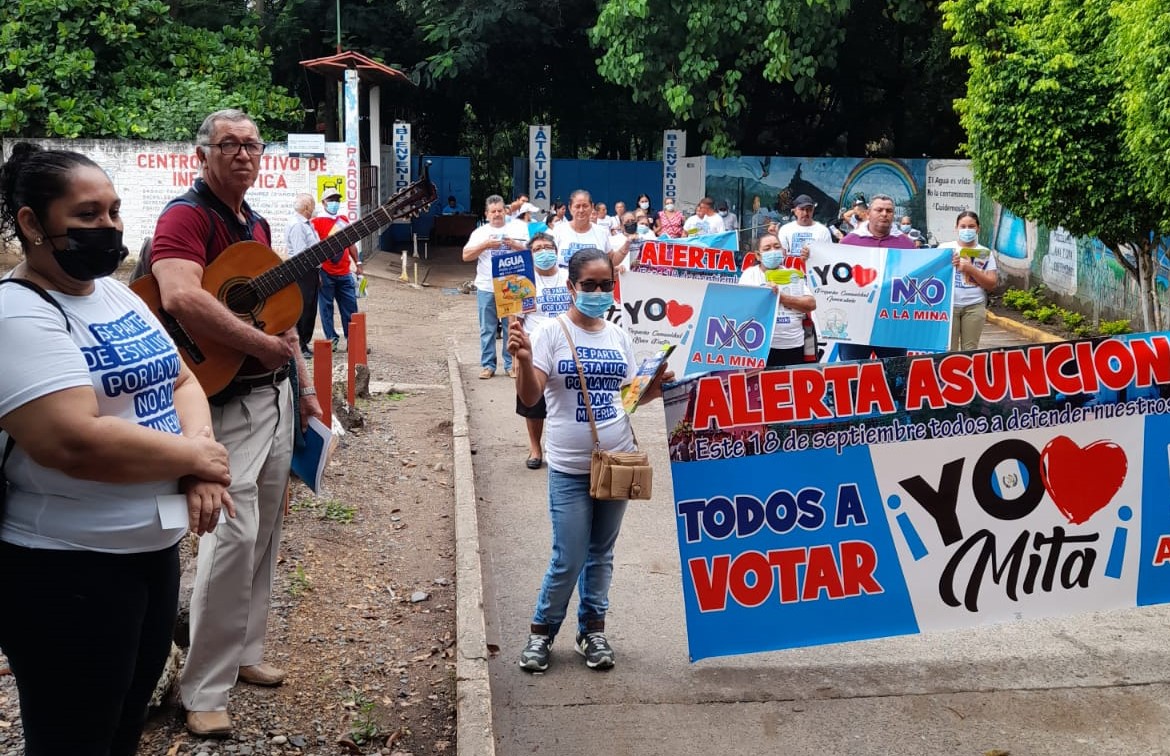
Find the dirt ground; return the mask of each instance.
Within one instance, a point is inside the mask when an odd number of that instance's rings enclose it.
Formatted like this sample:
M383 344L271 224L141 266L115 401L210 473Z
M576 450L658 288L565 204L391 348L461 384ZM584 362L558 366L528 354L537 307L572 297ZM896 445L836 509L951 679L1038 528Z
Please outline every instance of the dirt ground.
M237 730L230 741L204 741L187 734L175 699L153 715L138 752L151 756L253 754L438 754L455 752L455 603L451 397L447 361L446 317L474 319L474 307L451 307L464 297L449 288L465 277L463 269L452 268L446 290L437 274L426 289L399 283L384 254L371 260L369 296L359 302L369 321L370 379L404 388L357 402L365 424L345 435L326 472L323 494L315 496L299 481L292 486L268 631L267 660L289 671L286 683L275 690L237 685L230 708ZM16 693L11 676L0 676L0 756L23 753ZM68 683L62 685L62 706L85 705L68 700ZM18 259L0 254L0 267L7 270ZM336 354L335 372L345 364L345 353Z

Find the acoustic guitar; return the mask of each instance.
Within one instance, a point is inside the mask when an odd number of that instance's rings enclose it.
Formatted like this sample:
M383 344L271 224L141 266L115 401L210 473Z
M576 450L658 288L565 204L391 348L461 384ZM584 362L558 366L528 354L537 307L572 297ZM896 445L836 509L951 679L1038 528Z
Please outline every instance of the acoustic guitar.
M356 222L344 226L328 237L288 260L283 260L267 246L251 240L231 244L204 269L202 287L242 320L270 335L280 334L297 323L302 311L302 297L295 281L329 259L334 258L348 247L392 222L422 213L437 199L437 191L425 168L420 179L395 194L387 202ZM148 274L132 282L129 287L143 299L172 337L182 358L196 376L207 395L211 396L223 390L237 373L247 355L231 346L209 339L196 340L176 319L163 308L158 284L154 277Z

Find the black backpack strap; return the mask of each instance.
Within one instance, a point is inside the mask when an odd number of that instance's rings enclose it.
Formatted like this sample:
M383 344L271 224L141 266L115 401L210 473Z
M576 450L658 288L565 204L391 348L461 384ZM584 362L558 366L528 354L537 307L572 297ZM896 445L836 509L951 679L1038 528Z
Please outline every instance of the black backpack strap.
M204 211L208 224L208 231L205 243L205 261L210 255L215 236L215 218L217 214L213 208L209 206L207 199L192 187L182 195L169 201L160 214L160 217L168 211L172 206L181 205L200 207Z
M73 332L66 313L60 304L39 285L27 279L10 278L0 279L0 284L7 283L14 283L19 285L34 292L60 312L64 319L66 328L69 333ZM7 458L7 452L4 457Z
M10 278L0 279L0 284L9 283L14 283L34 292L60 312L64 320L67 331L72 333L71 326L67 315L61 305L39 285L26 279ZM7 489L7 481L3 471L10 454L15 446L15 439L9 433L5 446L2 459L0 459L0 480ZM3 516L4 492L0 492L0 520Z

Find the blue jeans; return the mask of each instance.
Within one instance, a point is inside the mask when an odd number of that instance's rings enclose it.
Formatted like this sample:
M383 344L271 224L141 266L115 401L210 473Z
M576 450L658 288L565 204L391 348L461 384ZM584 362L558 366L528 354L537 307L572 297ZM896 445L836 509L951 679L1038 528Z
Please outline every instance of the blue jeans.
M477 290L477 302L479 321L481 353L481 367L495 371L497 366L495 348L497 324L502 323L503 335L501 346L505 371L512 368L512 356L506 349L507 331L509 324L509 318L498 319L496 312L495 297L492 291Z
M553 535L552 551L535 610L533 624L548 626L550 635L555 637L566 616L568 603L576 582L579 600L578 632L583 634L590 623L603 622L609 605L608 594L613 572L613 552L627 505L627 501L598 501L589 496L589 476L563 473L550 468L548 475L549 509Z
M318 294L318 307L324 333L327 339L332 340L338 337L334 325L334 300L336 300L341 319L342 331L347 339L351 317L358 311L356 282L351 274L336 276L320 271L320 288Z

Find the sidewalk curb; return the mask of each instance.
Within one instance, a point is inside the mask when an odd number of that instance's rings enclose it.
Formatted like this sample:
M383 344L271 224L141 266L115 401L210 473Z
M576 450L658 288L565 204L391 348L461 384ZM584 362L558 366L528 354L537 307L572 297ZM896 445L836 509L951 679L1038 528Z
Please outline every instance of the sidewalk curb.
M468 410L453 344L447 356L452 395L452 425L455 497L456 589L456 680L457 756L494 756L495 752L485 626L483 612L483 583L480 553L476 494L468 428Z
M988 322L1005 330L1011 331L1033 343L1053 343L1065 340L1045 331L987 311L986 316Z

